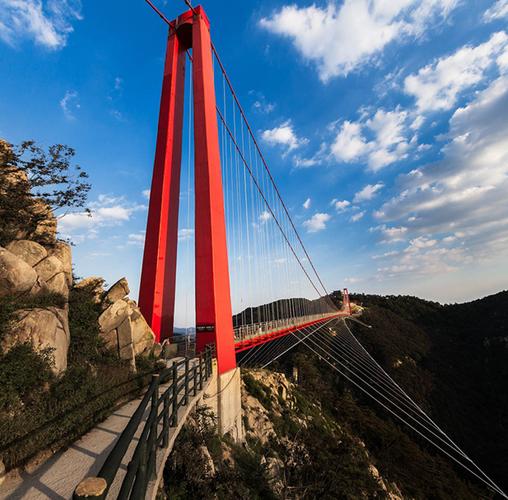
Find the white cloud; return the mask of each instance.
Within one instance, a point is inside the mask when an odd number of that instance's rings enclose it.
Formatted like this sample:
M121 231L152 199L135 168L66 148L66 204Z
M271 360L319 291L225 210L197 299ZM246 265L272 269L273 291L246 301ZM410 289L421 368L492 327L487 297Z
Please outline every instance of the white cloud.
M194 229L188 228L183 228L178 230L178 241L186 241L191 239L194 235Z
M302 206L303 206L303 208L307 210L308 209L310 208L311 204L311 199L309 198L307 198L305 202L304 202Z
M260 214L259 219L262 222L260 223L265 223L272 218L272 216L270 212L266 210L265 210Z
M143 247L145 240L145 235L146 237L145 231L141 231L137 233L132 233L128 235L127 243L128 245L139 246Z
M333 200L332 203L336 210L340 212L340 211L344 211L351 203L349 201L345 200Z
M369 146L362 135L360 124L356 122L344 121L331 147L331 151L334 157L339 161L350 162L358 159L365 154L369 150Z
M495 20L504 18L508 18L508 0L498 0L484 13L483 18L485 22L490 22Z
M508 49L508 35L502 31L493 34L488 41L476 46L464 46L451 55L437 59L436 61L420 69L418 73L407 76L404 81L404 89L406 93L415 97L417 106L420 111L431 111L451 109L463 91L478 84L484 80L487 70L496 62L496 58L506 53Z
M344 279L344 283L349 285L354 284L355 284L362 281L362 279L358 277L348 277Z
M429 248L435 246L438 241L434 239L430 239L424 236L420 236L409 241L409 246L405 250L405 252L413 252L421 250L419 249Z
M59 232L64 238L68 238L75 242L80 242L86 239L95 239L102 228L120 226L131 220L134 213L146 210L146 206L144 205L130 203L123 197L116 197L102 194L98 196L97 200L89 204L90 213L84 212L69 213L62 216L58 223L58 228Z
M0 38L9 45L14 46L24 39L31 39L37 44L47 48L56 50L65 46L69 34L73 32L72 22L82 19L81 12L81 2L77 0L0 0Z
M399 178L400 194L382 204L378 217L383 221L395 224L405 223L407 227L404 237L410 239L410 248L416 248L423 243L429 246L426 258L434 264L427 269L455 268L472 259L476 262L508 254L508 210L507 206L508 178L508 76L499 76L485 89L479 92L470 103L456 110L450 119L448 141L442 148L442 159L432 164L422 166Z
M254 109L262 113L267 114L271 113L275 108L275 104L267 102L263 100L256 100L253 105Z
M384 239L380 243L393 243L403 241L405 240L405 235L407 232L408 228L404 226L398 226L389 227L385 224L369 228L370 232L380 232Z
M406 157L410 148L416 141L412 127L422 124L411 116L409 112L398 107L390 112L380 108L370 115L366 110L362 110L362 118L358 122L344 121L335 139L330 148L331 153L336 160L345 162L366 161L371 170L376 171Z
M400 252L396 250L392 250L394 251L389 251L382 254L372 255L371 258L375 260L381 259L385 259L391 257L395 257L393 256L399 255Z
M320 78L324 83L333 77L346 75L362 66L373 62L388 44L397 40L401 42L418 38L431 23L445 18L458 2L454 0L402 0L389 2L385 0L345 0L340 6L331 0L326 7L321 8L313 4L309 7L299 7L295 5L286 5L271 15L260 20L260 26L275 34L289 38L303 58L316 64Z
M148 200L149 200L150 196L151 189L150 191L150 189L146 189L142 191L142 196Z
M70 120L75 120L75 112L80 109L79 97L77 92L72 90L67 90L63 98L59 102L61 108L63 112L65 117Z
M365 201L371 200L384 186L383 182L379 182L374 185L368 184L361 190L355 194L353 201L355 203L359 203Z
M273 146L283 146L286 150L286 154L303 145L308 143L308 140L304 138L299 138L294 131L293 126L289 119L278 127L272 129L264 130L261 136L266 143Z
M123 87L123 79L119 77L115 77L114 84L114 90L117 91L121 91Z
M320 231L326 229L326 224L331 218L330 214L324 213L316 213L309 219L303 222L303 226L307 229L307 232L312 233Z
M365 211L361 211L351 216L350 221L352 222L356 222L360 220L364 217L365 213Z

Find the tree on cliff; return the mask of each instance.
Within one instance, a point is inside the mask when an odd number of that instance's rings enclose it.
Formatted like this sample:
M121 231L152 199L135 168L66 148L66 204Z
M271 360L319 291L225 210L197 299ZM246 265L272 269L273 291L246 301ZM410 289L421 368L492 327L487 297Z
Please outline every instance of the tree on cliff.
M52 145L45 151L33 141L25 141L16 147L0 139L0 247L14 239L27 238L44 241L47 232L56 232L56 217L62 216L74 207L88 212L85 206L88 193L91 187L87 180L89 175L78 165L73 165L72 160L75 154L74 149L62 144Z

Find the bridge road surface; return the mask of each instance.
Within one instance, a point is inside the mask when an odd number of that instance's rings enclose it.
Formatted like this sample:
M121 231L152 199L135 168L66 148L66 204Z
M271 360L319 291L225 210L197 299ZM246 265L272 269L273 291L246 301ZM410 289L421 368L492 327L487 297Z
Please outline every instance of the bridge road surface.
M82 479L89 476L96 476L112 448L142 399L142 396L124 405L66 449L58 452L31 473L23 472L17 477L6 477L4 482L0 487L0 500L38 499L64 500L71 499L75 488ZM170 427L169 446L165 449L159 448L156 465L158 478L162 475L163 466L185 421L197 403L203 396L206 389L214 375L204 382L202 391L197 391L196 397L189 396L189 403L179 409L177 427ZM107 499L116 499L129 463L143 428L142 421L126 454L108 494ZM150 482L146 498L154 498L156 494L155 482ZM160 395L172 383L160 384ZM149 404L143 420L145 421L151 408ZM190 367L198 360L190 360ZM159 433L162 428L162 422L159 427ZM173 359L167 365L172 365Z

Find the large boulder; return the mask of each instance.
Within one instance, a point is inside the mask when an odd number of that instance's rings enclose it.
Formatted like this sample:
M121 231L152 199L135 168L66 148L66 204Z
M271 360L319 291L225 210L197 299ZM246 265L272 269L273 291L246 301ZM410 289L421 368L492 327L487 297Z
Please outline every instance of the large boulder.
M53 256L49 256L44 259L35 266L34 268L37 273L41 279L47 282L49 281L58 274L63 272L63 265L61 261L57 257Z
M48 256L48 252L43 246L36 242L28 240L14 240L6 246L6 249L23 260L28 264L33 267L35 266Z
M113 303L121 299L124 299L130 292L129 286L126 278L122 278L112 285L105 295L105 300Z
M13 347L19 344L30 343L36 351L40 352L49 348L54 362L53 371L57 374L63 373L67 366L67 355L70 342L69 326L67 320L67 311L54 308L47 309L38 308L29 310L21 310L16 312L13 319L9 330L2 340L1 346L4 353L8 352Z
M149 351L155 342L155 335L138 308L133 308L133 312L131 316L132 334L134 349L136 355Z
M62 241L57 241L53 246L48 249L48 254L57 258L61 262L63 271L65 275L68 286L71 286L73 281L72 272L72 251L70 245Z
M105 309L101 314L98 319L99 325L102 332L109 332L109 331L117 328L126 318L131 316L132 312L132 307L127 301L123 300L118 300Z
M37 273L33 268L22 259L4 248L0 247L0 297L12 295L19 295L28 291L33 287L37 279Z
M47 281L46 284L47 290L50 292L59 294L68 299L69 295L69 288L66 276L64 272L62 272L57 274Z
M132 326L130 317L128 317L117 327L118 339L118 350L120 359L129 360L134 367L135 365L135 356L132 335Z

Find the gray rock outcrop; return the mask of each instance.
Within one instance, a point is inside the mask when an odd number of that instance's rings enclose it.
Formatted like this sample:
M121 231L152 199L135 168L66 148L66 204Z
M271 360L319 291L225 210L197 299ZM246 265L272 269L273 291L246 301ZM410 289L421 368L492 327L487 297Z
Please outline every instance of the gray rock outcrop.
M9 295L17 296L29 291L33 286L37 279L37 272L25 261L4 248L0 247L0 297L11 296Z
M60 241L48 248L31 240L16 240L9 243L6 248L0 247L0 297L20 298L24 303L30 303L30 297L51 293L59 294L66 302L72 282L72 263L70 245ZM50 307L27 308L16 311L12 317L0 346L4 354L18 344L30 343L37 352L49 352L53 360L53 371L59 375L67 368L67 356L70 343L70 335L68 323L68 307L64 304L64 308Z
M155 342L155 335L142 315L137 303L128 297L130 290L126 279L122 278L112 285L108 290L104 291L104 280L96 277L85 278L74 286L79 287L92 287L96 303L101 304L102 311L98 319L101 338L103 339L105 348L116 353L120 359L128 360L135 370L135 356L140 355L153 355L157 357L161 354L162 349Z
M12 320L12 324L7 334L2 341L1 347L4 353L9 351L13 347L18 344L30 343L36 351L41 352L48 350L48 354L53 358L53 371L57 374L63 373L67 366L67 354L70 342L70 335L66 310L52 307L45 309L39 308L17 311Z

